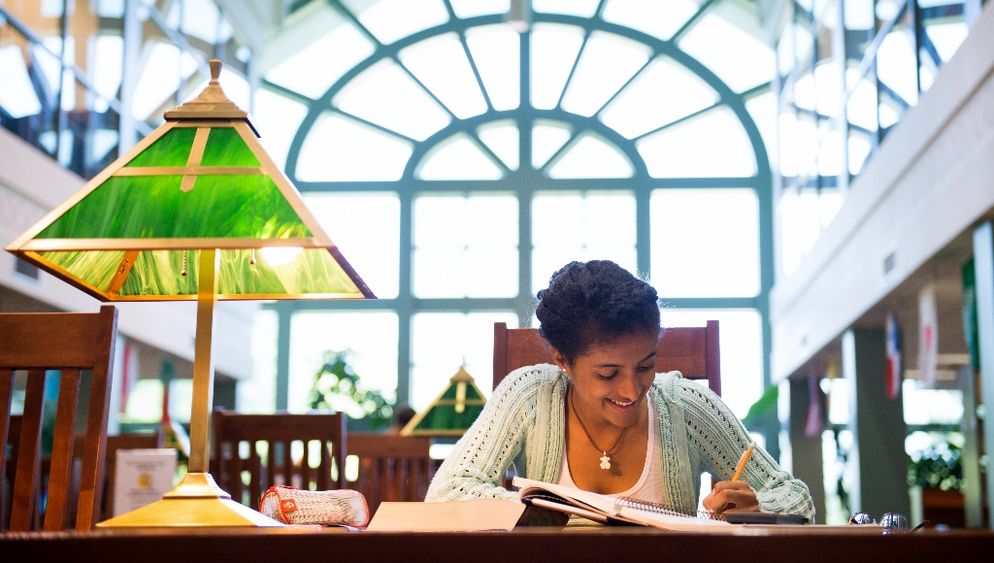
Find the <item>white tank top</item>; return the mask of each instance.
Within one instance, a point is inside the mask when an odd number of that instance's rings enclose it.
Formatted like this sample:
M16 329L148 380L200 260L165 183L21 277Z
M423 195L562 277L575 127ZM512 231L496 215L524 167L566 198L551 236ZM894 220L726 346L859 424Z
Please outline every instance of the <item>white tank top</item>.
M632 487L624 491L609 494L608 496L617 497L628 497L655 503L664 503L664 485L661 473L661 447L658 440L658 422L652 402L647 398L648 438L646 452L646 457L640 477ZM566 449L564 446L562 457L562 468L558 482L563 485L578 488L572 479L569 468Z

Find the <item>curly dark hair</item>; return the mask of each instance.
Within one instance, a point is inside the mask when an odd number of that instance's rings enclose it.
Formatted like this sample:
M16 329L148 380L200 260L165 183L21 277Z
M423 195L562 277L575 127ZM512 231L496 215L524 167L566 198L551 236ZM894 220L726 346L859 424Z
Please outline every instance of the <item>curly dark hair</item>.
M659 334L661 329L657 292L651 285L609 260L595 260L584 263L575 261L568 263L551 276L548 288L537 292L538 303L536 310L542 336L571 364L594 344L612 342L622 336L639 333Z

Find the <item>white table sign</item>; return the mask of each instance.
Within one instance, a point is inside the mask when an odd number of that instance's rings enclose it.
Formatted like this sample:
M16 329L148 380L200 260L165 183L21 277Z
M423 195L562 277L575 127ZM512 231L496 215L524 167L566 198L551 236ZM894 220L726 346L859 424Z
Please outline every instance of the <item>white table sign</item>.
M177 464L177 453L175 449L132 449L117 451L116 470L114 489L113 516L120 515L158 500L173 487Z

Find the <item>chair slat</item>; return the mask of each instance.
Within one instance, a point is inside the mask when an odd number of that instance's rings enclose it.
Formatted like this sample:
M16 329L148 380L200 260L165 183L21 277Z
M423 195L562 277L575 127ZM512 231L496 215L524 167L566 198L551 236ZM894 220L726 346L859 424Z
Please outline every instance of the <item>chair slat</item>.
M12 369L0 367L0 530L6 529L8 518L7 508L9 504L7 494L7 476L6 472L8 460L6 455L7 445L10 429L10 419L13 379L14 374Z
M244 491L248 498L248 505L252 505L254 501L251 497L250 487L253 482L260 482L258 476L263 474L262 463L262 455L256 442L250 442L250 454L247 462L241 465L241 470L247 470L249 477L249 482L247 485L242 479L242 471L239 471L238 480L239 491ZM261 489L260 485L257 489Z
M0 486L4 481L7 458L6 457L6 445L8 440L9 434L13 381L14 374L12 369L0 367Z
M316 490L323 490L319 485L321 472L319 470L320 465L314 466L310 466L310 460L316 455L320 462L320 442L309 440L304 442L304 456L302 460L302 465L306 470L303 480L304 483L315 483Z
M266 457L266 480L272 484L277 484L276 478L278 474L276 464L276 453L277 441L270 441L268 444L268 449Z
M241 481L241 474L244 463L250 463L254 457L254 453L250 451L249 461L243 462L238 452L243 445L238 442L229 443L231 450L231 458L226 461L226 478L222 482L224 485L224 490L228 491L234 498L240 499L244 493L244 487ZM246 444L247 448L251 449L254 444Z
M226 442L216 443L211 453L212 457L211 469L216 481L222 489L230 494L235 498L236 492L233 488L232 483L232 475L235 471L235 461L238 455L231 452L237 446Z
M319 490L325 490L330 488L331 480L332 457L328 444L324 442L320 442L318 447L320 455L319 464L315 471L316 475L316 485Z
M96 332L96 348L111 351L108 357L94 361L91 377L90 394L87 412L87 435L90 439L84 447L79 496L79 509L77 513L75 530L88 530L93 528L99 518L104 485L104 478L106 467L106 446L111 386L111 377L116 335L116 310L103 306L99 314L104 329Z
M292 486L292 479L293 475L291 457L291 448L292 442L288 440L284 442L280 442L280 446L278 449L279 456L277 461L278 471L282 477L284 483Z
M40 448L45 379L45 369L30 369L26 383L24 410L22 415L18 447L16 472L13 493L10 527L11 531L26 531L31 529L40 477L36 468L40 461Z
M65 527L67 516L67 504L71 486L76 419L80 381L79 369L68 368L61 371L59 383L58 404L52 450L50 471L48 479L48 490L44 521L44 530L60 530Z

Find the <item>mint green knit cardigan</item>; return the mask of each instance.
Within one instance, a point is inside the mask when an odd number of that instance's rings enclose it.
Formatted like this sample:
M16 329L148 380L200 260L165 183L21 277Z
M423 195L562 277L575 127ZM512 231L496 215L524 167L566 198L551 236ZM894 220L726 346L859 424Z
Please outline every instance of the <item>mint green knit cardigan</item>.
M483 497L515 498L515 493L499 486L500 477L514 464L517 472L528 478L557 483L561 470L565 431L565 399L568 383L567 375L555 365L541 364L514 370L502 381L480 415L443 462L430 485L426 498L430 502ZM657 375L648 395L659 417L659 440L661 445L665 503L686 510L697 509L701 474L709 473L723 480L730 478L740 456L751 440L740 422L714 393L704 386L684 379L678 371ZM762 449L757 447L742 476L756 493L761 511L803 514L814 522L814 506L807 486L787 473Z

